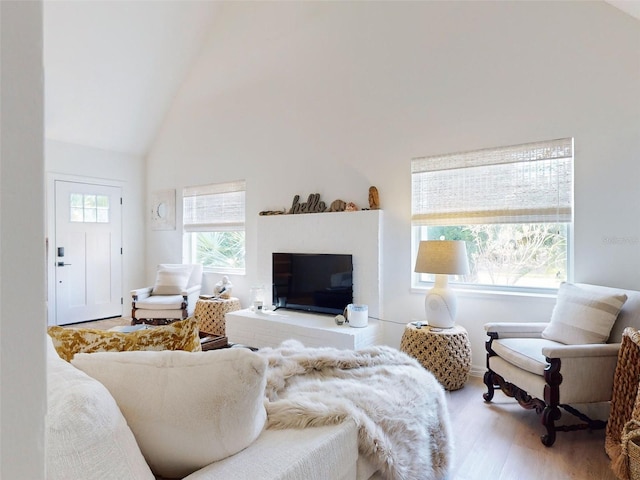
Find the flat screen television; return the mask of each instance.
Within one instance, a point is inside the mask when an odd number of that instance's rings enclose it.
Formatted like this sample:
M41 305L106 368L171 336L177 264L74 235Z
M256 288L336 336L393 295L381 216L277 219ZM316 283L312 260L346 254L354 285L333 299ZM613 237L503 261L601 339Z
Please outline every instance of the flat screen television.
M353 303L353 268L352 255L346 254L276 253L272 253L272 276L273 304L276 309L281 308L331 314L340 314L348 304Z

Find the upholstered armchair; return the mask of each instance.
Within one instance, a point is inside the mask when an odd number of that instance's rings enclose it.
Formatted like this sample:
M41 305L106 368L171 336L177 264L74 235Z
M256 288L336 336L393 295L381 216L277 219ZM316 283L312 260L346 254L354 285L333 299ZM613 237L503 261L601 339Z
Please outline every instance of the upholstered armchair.
M177 320L184 319L193 314L201 289L203 267L199 264L160 264L157 269L155 285L138 289L131 291L132 299L132 325L143 323L158 325L167 324Z
M484 382L488 390L483 396L488 403L493 399L495 389L500 389L506 395L515 398L522 407L536 410L547 433L540 438L545 446L552 446L556 439L556 432L604 428L607 420L592 419L576 408L588 404L610 401L619 348L624 328L628 326L640 327L640 292L592 285L563 283L559 288L557 301L549 323L489 323L484 326L489 338L486 343L487 365ZM580 419L578 423L558 425L561 414L560 408Z

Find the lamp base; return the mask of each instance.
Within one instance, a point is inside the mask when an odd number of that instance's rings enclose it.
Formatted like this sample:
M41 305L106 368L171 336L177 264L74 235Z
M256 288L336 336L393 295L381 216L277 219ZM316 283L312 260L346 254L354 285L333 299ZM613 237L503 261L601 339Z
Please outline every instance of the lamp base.
M437 274L435 283L433 288L427 292L425 299L425 310L427 322L430 326L440 328L452 328L455 324L455 319L457 308L457 300L454 293L448 286L448 276L443 274Z

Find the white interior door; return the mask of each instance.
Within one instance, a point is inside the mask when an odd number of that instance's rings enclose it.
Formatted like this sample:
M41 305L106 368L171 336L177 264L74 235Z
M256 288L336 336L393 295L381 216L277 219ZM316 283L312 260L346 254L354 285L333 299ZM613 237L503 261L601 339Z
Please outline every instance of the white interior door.
M55 324L61 325L122 315L122 272L121 257L122 253L121 194L121 187L57 180L54 184L55 194L55 241L54 245L56 316Z

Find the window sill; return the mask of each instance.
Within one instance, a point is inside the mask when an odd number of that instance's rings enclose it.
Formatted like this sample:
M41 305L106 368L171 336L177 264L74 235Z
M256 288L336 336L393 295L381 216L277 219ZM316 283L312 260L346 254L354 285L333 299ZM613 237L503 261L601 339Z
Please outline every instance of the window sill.
M549 289L545 291L533 289L512 290L492 289L488 289L480 287L476 288L468 287L457 288L454 284L450 286L460 298L469 298L486 299L490 298L519 299L534 299L532 298L556 300L557 294L557 289ZM424 295L432 287L411 287L411 293Z
M204 267L203 272L207 274L214 274L233 275L242 276L246 274L245 269L229 269L214 267Z

